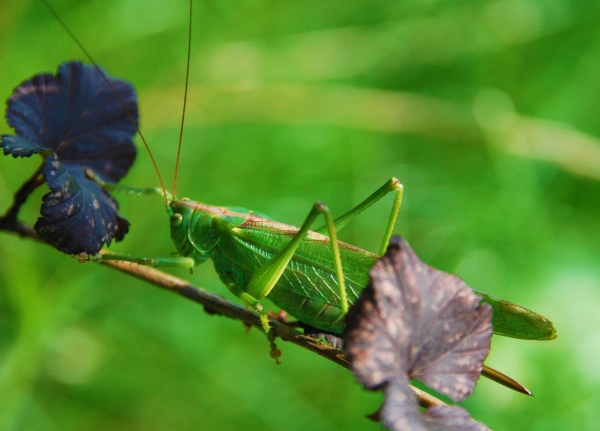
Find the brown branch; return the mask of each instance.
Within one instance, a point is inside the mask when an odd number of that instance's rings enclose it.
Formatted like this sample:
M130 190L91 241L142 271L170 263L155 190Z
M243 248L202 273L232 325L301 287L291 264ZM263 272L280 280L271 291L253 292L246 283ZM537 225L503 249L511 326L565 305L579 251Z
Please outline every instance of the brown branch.
M238 320L262 330L259 315L255 312L227 300L220 296L190 284L184 280L155 269L125 262L104 261L100 264L110 266L136 278L146 281L160 288L173 292L202 305L206 311L212 314L216 314ZM345 368L350 369L350 363L342 351L312 337L303 334L296 330L277 321L270 319L270 326L275 336L299 346L331 361ZM29 226L15 221L13 225L6 227L0 225L0 229L17 233L23 237L40 240L34 230ZM427 408L444 404L443 402L431 395L417 388L413 387L415 393L421 406Z
M44 165L42 164L34 173L20 188L15 194L13 200L13 204L0 219L0 230L5 230L14 232L25 237L34 236L38 237L34 230L30 226L19 223L17 219L18 213L21 207L26 201L29 195L44 183L44 178L41 173Z
M11 211L14 206L6 212L5 216L0 217L0 230L8 232L17 234L21 237L31 239L39 242L43 242L41 238L37 234L32 226L30 225L19 222L16 218L12 217Z

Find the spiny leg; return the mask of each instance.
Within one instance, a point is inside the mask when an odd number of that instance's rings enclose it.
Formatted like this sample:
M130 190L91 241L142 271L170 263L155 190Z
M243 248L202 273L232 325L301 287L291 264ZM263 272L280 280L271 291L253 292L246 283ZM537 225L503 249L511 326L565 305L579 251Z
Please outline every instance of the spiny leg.
M338 282L342 310L345 315L348 310L348 302L337 238L337 231L365 210L380 200L390 192L395 192L394 200L379 252L380 256L384 254L392 234L401 206L403 194L403 187L397 178L392 178L361 203L343 215L333 220L329 210L324 204L320 203L315 204L299 231L287 245L266 264L261 267L253 276L247 288L247 292L255 301L268 295L279 279L300 243L304 238L310 227L320 212L325 216L326 224L315 231L321 233L328 233L331 240L331 246ZM265 314L263 320L263 326L267 319Z
M90 256L85 253L77 256L80 262L93 261L93 262L110 261L118 261L127 262L140 265L156 267L191 268L198 263L192 258L179 256L159 258L153 258L139 257L114 253L107 253ZM85 176L107 191L122 191L127 193L140 195L144 194L155 195L153 194L164 196L165 193L168 200L172 199L169 193L159 188L139 188L115 184L104 181L89 168L84 168Z
M84 168L85 176L89 179L93 181L101 187L107 191L117 191L124 192L129 194L144 195L157 195L164 196L165 193L167 198L170 202L172 200L172 196L166 191L164 191L160 188L140 188L117 184L104 181L89 168Z
M391 192L395 192L394 200L379 252L379 255L383 255L386 250L399 214L403 195L403 186L397 178L391 178L381 187L361 203L346 213L334 220L335 229L338 231L354 218L370 207ZM329 227L327 225L315 230L316 232L323 233L329 230Z
M266 332L270 331L266 314L258 301L267 296L279 280L300 244L305 237L316 218L321 214L325 217L327 230L330 238L330 242L339 289L341 308L344 314L348 312L348 302L335 225L334 221L327 206L319 202L314 205L299 230L286 246L282 249L265 264L260 267L253 275L244 292L234 292L239 297L254 307L261 315L261 321Z
M86 254L83 254L76 256L80 262L85 262L89 261L93 262L112 261L129 262L129 263L153 267L165 267L182 268L186 269L191 268L197 264L193 258L179 256L159 258L154 258L140 257L114 253L105 253L90 256Z
M250 306L259 313L260 320L261 326L264 332L268 334L269 330L268 316L259 300L250 294L243 290L236 284L232 282L225 283L229 290L237 297Z

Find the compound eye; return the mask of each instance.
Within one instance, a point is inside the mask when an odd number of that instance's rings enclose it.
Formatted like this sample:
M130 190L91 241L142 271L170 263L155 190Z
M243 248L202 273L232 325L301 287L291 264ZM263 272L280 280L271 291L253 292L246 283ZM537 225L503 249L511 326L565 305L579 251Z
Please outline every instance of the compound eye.
M171 220L170 221L172 226L178 226L182 224L183 218L181 214L179 213L175 213L171 216Z

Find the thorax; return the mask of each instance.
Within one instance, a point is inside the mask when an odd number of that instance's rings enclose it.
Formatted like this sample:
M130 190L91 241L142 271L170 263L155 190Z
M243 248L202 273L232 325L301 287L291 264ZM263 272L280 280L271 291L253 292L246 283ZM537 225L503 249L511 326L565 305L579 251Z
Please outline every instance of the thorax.
M252 213L244 208L237 208L214 206L185 199L175 200L170 203L171 214L171 237L180 255L193 257L202 262L208 259L211 252L217 244L222 234L227 232L245 222Z

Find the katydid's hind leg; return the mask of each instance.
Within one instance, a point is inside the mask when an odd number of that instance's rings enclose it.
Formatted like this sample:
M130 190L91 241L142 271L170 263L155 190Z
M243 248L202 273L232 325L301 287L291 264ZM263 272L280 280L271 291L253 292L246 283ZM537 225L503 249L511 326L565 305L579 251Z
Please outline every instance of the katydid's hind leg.
M380 256L384 254L392 234L401 207L403 192L403 186L397 178L391 178L381 187L361 203L346 213L334 220L335 228L338 231L354 218L370 207L391 192L395 193L394 200L379 252ZM314 231L321 233L325 233L328 229L326 225Z
M396 178L392 178L389 183L391 188L390 191L394 190L395 192L394 200L384 235L382 240L382 244L379 251L379 255L383 256L385 253L391 238L400 210L402 202L403 194L403 186Z
M122 254L112 253L102 253L104 254L91 255L83 254L76 256L80 262L85 262L89 261L93 262L114 261L127 262L135 264L153 267L163 267L182 268L186 269L191 268L197 264L194 259L189 257L177 256L161 258L153 258L139 257Z
M304 238L317 217L320 213L325 217L327 229L329 234L331 247L338 283L341 302L340 306L344 314L348 312L348 302L343 273L336 231L334 221L327 206L319 202L314 205L299 230L289 243L276 254L265 264L260 267L253 275L246 288L246 293L253 298L261 299L267 296L279 280L301 242Z

